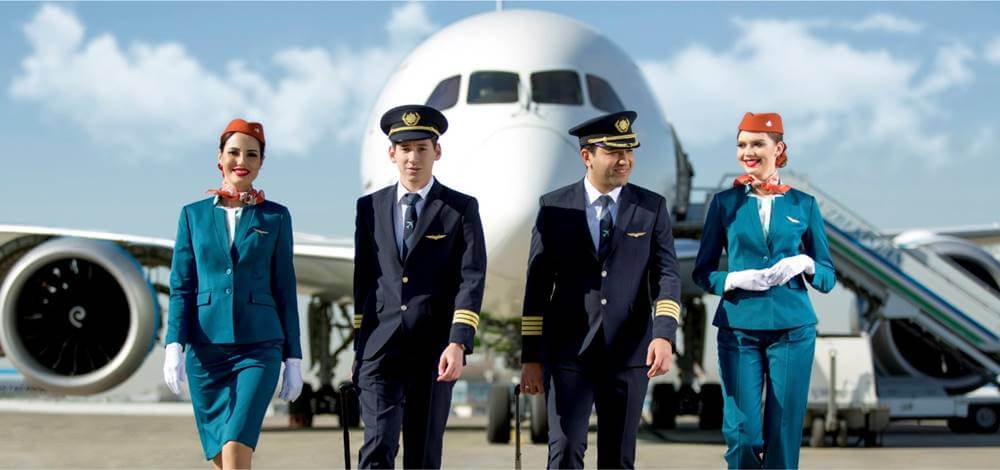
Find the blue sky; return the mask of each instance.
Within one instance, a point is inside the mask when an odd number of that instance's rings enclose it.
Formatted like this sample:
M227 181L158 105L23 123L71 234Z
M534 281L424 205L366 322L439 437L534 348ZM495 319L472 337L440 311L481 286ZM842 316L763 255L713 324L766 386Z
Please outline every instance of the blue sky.
M352 233L354 201L360 192L358 158L361 130L384 80L410 49L437 30L463 18L494 9L494 2L404 3L179 3L0 3L0 138L5 143L0 181L0 222L107 230L172 238L179 208L218 184L214 161L214 139L230 117L239 115L263 121L269 137L268 160L258 186L292 209L297 231L345 237ZM784 115L792 170L808 175L812 182L882 228L985 224L999 221L1000 129L1000 5L993 3L740 3L506 2L506 7L543 9L572 17L596 27L627 51L640 67L695 164L697 186L716 185L722 175L737 170L733 148L734 129L743 111L778 111Z

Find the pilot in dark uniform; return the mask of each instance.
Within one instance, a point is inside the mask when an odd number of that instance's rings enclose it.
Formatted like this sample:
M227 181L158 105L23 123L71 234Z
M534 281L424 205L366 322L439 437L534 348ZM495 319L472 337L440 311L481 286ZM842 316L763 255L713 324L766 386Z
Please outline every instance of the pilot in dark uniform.
M399 171L399 182L357 200L354 288L355 314L355 380L359 387L366 436L359 457L360 468L393 468L401 429L403 433L403 465L407 468L440 468L443 436L450 407L452 387L464 367L465 355L471 353L484 291L486 266L485 242L476 199L446 187L432 177L432 166L442 156L438 138L447 130L447 119L433 107L407 104L387 111L381 119L381 129L390 137L389 157Z
M649 378L669 371L680 312L680 283L669 214L663 196L627 182L634 163L633 150L640 145L632 128L637 113L625 111L594 118L568 131L580 139L580 155L588 171L583 180L544 195L532 235L522 322L522 389L527 393L546 393L549 425L549 468L583 468L591 410L596 405L598 420L598 468L634 468L636 436Z

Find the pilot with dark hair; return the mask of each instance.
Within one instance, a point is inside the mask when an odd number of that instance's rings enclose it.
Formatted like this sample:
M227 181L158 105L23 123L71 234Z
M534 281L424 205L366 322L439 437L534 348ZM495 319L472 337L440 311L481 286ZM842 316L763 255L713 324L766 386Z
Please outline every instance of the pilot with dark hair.
M407 468L440 468L443 436L449 412L453 385L462 373L466 355L472 352L485 285L486 261L485 241L476 199L442 185L432 174L433 163L442 157L438 139L449 126L443 114L429 106L405 105L390 110L381 117L381 129L389 136L388 158L398 167L399 182L358 199L355 238L354 300L355 304L355 380L359 387L365 436L359 459L360 468L392 468L399 446L399 432L403 433L403 465Z
M634 468L636 436L649 378L666 373L671 367L674 341L680 313L680 282L668 210L663 196L627 182L634 164L634 149L640 145L632 126L637 113L624 111L593 118L568 131L580 140L580 156L587 170L583 180L543 195L531 239L522 321L522 390L528 394L546 393L549 428L549 468L583 468L591 410L596 404L598 468Z

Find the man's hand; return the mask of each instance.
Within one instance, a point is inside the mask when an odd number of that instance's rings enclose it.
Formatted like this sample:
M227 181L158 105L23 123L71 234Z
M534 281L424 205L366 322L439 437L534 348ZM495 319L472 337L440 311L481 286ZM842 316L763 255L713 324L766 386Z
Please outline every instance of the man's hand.
M464 367L464 349L462 345L458 343L450 343L446 348L442 354L439 361L437 381L455 381L460 377Z
M522 374L520 387L522 392L526 394L539 394L544 392L542 363L522 363Z
M662 375L669 371L672 366L673 353L671 343L665 339L661 338L654 338L650 343L647 354L646 365L651 367L647 373L647 377L652 378L656 376Z

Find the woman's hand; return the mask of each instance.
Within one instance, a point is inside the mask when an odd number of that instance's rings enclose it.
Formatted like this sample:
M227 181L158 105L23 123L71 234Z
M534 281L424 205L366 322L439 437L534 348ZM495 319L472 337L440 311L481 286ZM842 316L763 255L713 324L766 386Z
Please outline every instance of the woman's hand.
M724 291L729 291L735 289L741 289L751 291L764 291L770 288L768 273L766 270L743 270L729 273L726 278Z
M165 349L165 357L163 369L164 381L168 388L176 395L180 395L181 383L186 382L186 376L185 365L183 359L183 348L181 344L175 342L167 345Z
M815 274L815 264L812 258L804 254L794 256L782 259L776 264L767 270L767 274L769 286L774 286L783 285L793 278L803 273L810 275Z
M295 401L299 396L303 387L303 380L301 374L301 358L287 358L284 362L285 367L284 371L281 391L279 393L279 398L283 399L290 402Z

